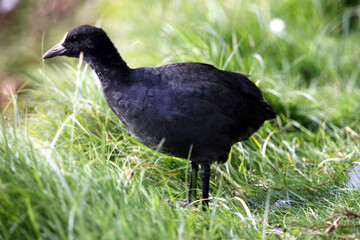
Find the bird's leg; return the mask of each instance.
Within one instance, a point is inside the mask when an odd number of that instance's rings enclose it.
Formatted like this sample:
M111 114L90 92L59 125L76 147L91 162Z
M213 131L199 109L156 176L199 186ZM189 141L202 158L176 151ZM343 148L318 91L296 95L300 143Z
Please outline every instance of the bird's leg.
M195 200L196 200L197 179L198 165L198 164L192 161L190 163L190 174L189 185L188 200L188 204L190 204Z
M202 180L202 202L203 210L206 210L207 206L208 208L209 200L209 189L210 171L210 165L205 163L206 164L202 164L199 172Z

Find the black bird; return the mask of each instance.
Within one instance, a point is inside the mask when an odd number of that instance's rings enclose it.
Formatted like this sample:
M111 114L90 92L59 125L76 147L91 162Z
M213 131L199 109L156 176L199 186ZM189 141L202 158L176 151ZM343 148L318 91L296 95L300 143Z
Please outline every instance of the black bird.
M145 67L133 69L129 68L118 52L114 45L103 30L89 25L82 25L72 29L65 34L63 40L44 54L43 59L51 58L57 56L79 57L83 52L83 58L96 73L100 81L105 98L109 106L115 114L136 138L147 147L154 148L161 144L160 151L166 154L182 158L187 158L190 152L191 165L188 198L190 204L196 197L196 181L199 164L201 167L199 172L202 180L202 202L204 207L208 205L208 200L210 169L210 164L216 161L224 163L227 159L231 146L235 143L246 139L253 133L258 130L265 120L275 119L275 114L271 105L264 101L262 94L255 84L249 80L247 75L220 70L209 64L191 62L171 64L154 68Z

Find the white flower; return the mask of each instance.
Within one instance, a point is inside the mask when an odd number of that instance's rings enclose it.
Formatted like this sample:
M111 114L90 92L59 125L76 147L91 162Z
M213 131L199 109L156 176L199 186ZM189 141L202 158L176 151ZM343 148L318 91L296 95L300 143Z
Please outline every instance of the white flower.
M284 21L282 19L278 18L275 18L271 20L269 24L270 30L273 33L278 34L280 33L285 29L286 25Z

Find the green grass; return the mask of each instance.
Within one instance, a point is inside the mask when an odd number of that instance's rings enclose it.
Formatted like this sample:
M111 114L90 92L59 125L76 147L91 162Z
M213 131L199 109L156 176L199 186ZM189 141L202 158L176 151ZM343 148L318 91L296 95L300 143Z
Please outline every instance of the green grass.
M344 5L343 1L214 1L160 1L147 0L143 1L107 1L95 3L101 23L131 67L152 66L182 61L198 61L211 63L220 68L252 74L251 78L264 92L266 98L277 109L277 119L267 123L247 141L234 145L225 165L214 164L211 169L210 195L213 199L208 212L203 212L192 206L182 207L176 202L186 199L189 165L186 160L168 157L146 148L130 135L108 107L103 97L96 77L85 64L79 67L77 60L61 58L41 64L37 70L24 72L24 77L33 88L17 99L17 94L13 96L13 116L1 119L0 150L0 240L5 239L295 239L323 239L345 237L360 238L360 218L349 215L348 211L359 215L359 190L346 187L346 169L360 159L360 139L355 133L360 133L360 71L359 18L350 18L355 8ZM286 30L279 35L273 34L267 26L273 17L282 18L286 24ZM339 217L343 217L336 228L327 234L325 230ZM275 203L280 200L289 200L292 204L279 208ZM47 47L56 44L45 39ZM60 41L64 32L55 37Z

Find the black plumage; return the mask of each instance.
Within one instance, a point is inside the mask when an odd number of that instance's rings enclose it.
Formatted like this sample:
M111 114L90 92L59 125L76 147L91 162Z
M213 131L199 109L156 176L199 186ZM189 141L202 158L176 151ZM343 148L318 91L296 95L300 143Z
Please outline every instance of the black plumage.
M87 25L83 25L72 29L67 33L62 41L43 55L44 59L62 55L72 57L78 57L82 51L84 59L96 73L100 81L104 95L109 106L119 119L140 142L151 148L158 147L161 142L160 151L172 156L187 158L191 148L191 169L189 189L189 202L193 201L196 196L196 178L199 164L201 165L200 174L203 183L202 190L203 205L207 205L209 187L210 165L213 161L226 162L231 146L236 142L247 139L251 134L258 130L265 120L273 119L275 115L271 105L264 101L261 91L245 75L233 72L220 70L208 64L200 63L180 63L167 65L155 68L142 68L132 69L127 66L106 34L102 29Z

